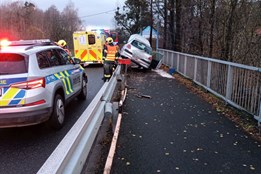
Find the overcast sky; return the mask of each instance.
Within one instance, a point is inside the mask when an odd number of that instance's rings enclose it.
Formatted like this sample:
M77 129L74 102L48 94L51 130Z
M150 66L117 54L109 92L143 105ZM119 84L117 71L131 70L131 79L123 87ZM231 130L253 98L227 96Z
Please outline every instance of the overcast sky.
M28 0L26 1L34 3L37 7L38 8L44 10L48 9L51 5L55 5L58 9L60 11L62 11L67 4L68 6L69 2L73 3L76 9L78 9L78 16L83 20L86 27L108 28L110 29L115 28L114 16L115 12L114 10L119 6L121 9L124 4L125 0Z

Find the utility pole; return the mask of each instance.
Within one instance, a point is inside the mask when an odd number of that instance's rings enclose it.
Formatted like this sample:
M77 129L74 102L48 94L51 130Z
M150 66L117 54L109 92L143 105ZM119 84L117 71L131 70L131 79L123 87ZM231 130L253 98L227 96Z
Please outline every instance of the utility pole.
M153 9L152 11L153 7L152 9L153 0L150 0L150 19L151 17L150 26L150 36L149 40L152 47L152 36L153 22Z
M157 31L156 35L157 33L156 44L156 52L158 50L159 40L159 30L160 26L159 28L160 24L159 13L158 11L157 20ZM157 0L157 3L156 1L157 5L156 3L158 9L159 11L159 0Z

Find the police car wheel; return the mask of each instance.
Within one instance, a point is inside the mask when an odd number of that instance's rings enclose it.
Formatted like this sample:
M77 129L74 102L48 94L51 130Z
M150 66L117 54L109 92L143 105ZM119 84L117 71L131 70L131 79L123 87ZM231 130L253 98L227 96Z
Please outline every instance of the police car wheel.
M52 128L57 130L61 129L64 123L65 113L65 108L63 99L60 94L56 94L53 105L53 111L51 116L49 120L48 121L48 125Z
M87 79L83 77L82 88L81 93L78 95L78 99L81 100L86 100L87 96Z

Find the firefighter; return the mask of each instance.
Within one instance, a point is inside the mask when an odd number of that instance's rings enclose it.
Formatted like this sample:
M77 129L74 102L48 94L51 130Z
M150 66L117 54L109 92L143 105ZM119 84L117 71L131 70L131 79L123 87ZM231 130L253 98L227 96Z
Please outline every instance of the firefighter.
M67 44L65 40L59 40L57 43L57 45L61 47L67 52L70 57L71 55L71 53L67 47Z
M73 61L71 53L67 47L67 44L65 40L58 40L60 41L56 42L55 43L66 51L69 56L68 57L70 63L73 63Z
M105 81L110 78L113 72L113 69L116 67L119 54L119 49L118 45L114 45L113 43L113 39L110 37L109 36L106 40L106 44L104 45L103 56L104 71L104 75L103 80Z

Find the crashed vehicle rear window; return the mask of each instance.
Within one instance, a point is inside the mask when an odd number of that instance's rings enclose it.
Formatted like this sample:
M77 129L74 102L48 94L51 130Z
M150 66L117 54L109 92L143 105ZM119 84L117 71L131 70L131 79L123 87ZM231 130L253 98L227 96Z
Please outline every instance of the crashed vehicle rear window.
M23 73L27 73L27 67L26 60L24 56L18 54L8 53L0 53L0 75L17 74Z
M152 53L152 48L139 41L135 40L133 40L131 44L132 45L141 50L142 50L151 55Z

